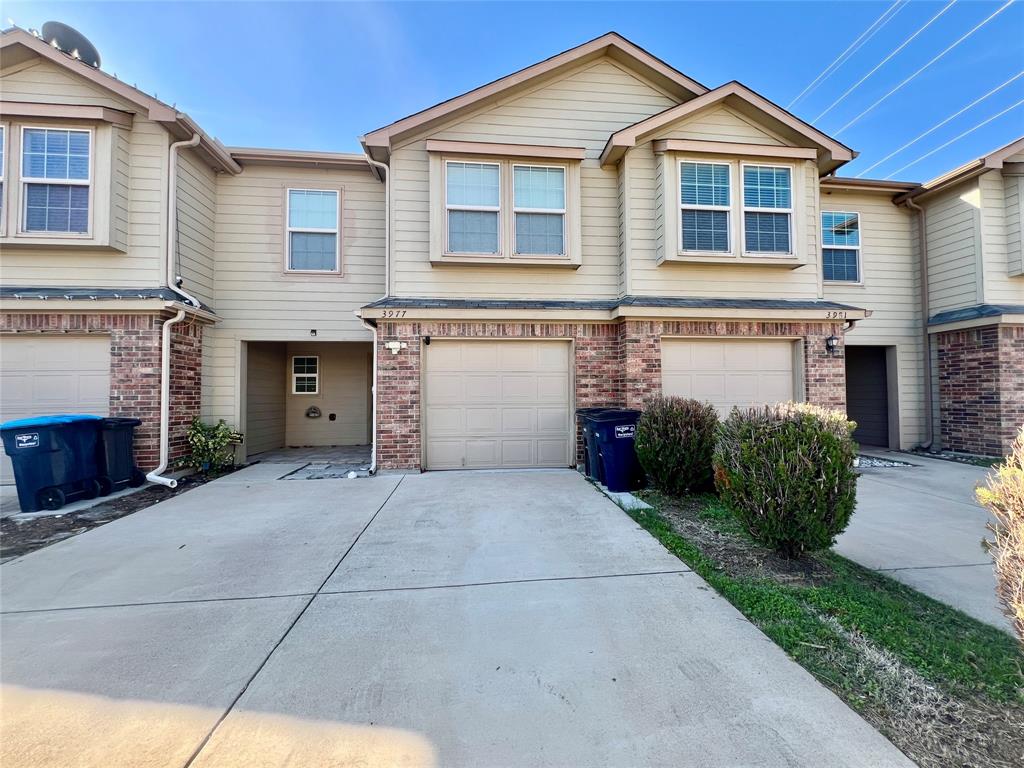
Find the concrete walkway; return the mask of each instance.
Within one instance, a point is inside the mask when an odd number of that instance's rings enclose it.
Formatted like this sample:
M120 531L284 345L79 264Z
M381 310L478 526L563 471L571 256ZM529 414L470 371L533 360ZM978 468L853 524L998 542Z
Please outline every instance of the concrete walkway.
M990 515L974 501L974 488L984 483L988 470L981 467L896 453L879 453L874 455L912 463L910 467L864 468L858 482L858 503L849 528L838 540L836 549L840 554L901 581L980 620L1009 631L1012 623L1001 612L995 591L995 577L991 558L980 543L988 534L985 527Z
M5 767L54 765L105 766L755 766L911 766L901 753L782 652L624 514L574 472L448 473L352 480L278 481L295 467L264 463L2 566L2 724L0 760Z

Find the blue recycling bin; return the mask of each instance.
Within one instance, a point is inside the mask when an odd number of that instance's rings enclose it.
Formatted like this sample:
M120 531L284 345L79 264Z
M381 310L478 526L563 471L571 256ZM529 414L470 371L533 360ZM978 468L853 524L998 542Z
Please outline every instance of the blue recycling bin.
M598 450L603 484L612 492L625 492L641 489L645 483L645 477L636 455L634 446L636 427L641 411L631 409L609 409L591 417Z
M589 407L576 409L577 417L581 425L584 453L584 468L587 476L599 482L603 482L603 475L599 458L599 451L596 433L594 427L594 418L612 409L605 407Z
M95 498L102 490L97 478L97 441L101 417L83 414L62 414L9 421L0 425L0 433L6 454L11 458L21 509L26 512L60 509L67 501L78 498Z

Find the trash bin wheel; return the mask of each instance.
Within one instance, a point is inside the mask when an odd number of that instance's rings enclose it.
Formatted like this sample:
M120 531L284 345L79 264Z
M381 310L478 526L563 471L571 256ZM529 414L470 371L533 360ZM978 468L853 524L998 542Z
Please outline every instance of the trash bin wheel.
M95 481L98 485L98 496L107 496L113 491L113 482L108 476L100 476Z
M90 479L83 482L82 494L84 498L89 500L97 498L101 493L101 483L96 479Z
M38 506L49 511L54 511L58 510L64 506L66 499L65 495L61 489L53 487L43 489L38 492Z
M139 468L135 468L132 473L129 483L130 487L136 488L144 485L146 481L146 476Z

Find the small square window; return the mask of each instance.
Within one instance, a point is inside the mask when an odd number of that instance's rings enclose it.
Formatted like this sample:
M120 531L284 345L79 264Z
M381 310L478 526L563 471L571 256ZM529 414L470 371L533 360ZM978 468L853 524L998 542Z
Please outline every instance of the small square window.
M821 215L822 223L822 258L823 280L833 282L860 282L859 256L861 243L860 238L859 214L854 212L823 211Z
M294 356L292 360L292 394L319 394L319 358L315 356Z

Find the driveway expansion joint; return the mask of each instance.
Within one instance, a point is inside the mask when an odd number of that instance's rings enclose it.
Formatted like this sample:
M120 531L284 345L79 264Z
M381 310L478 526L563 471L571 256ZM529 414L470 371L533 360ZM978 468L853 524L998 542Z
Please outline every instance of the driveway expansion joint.
M880 572L889 572L913 570L923 570L952 568L987 567L992 567L992 561L977 563L962 563L935 565L877 568L873 569Z

